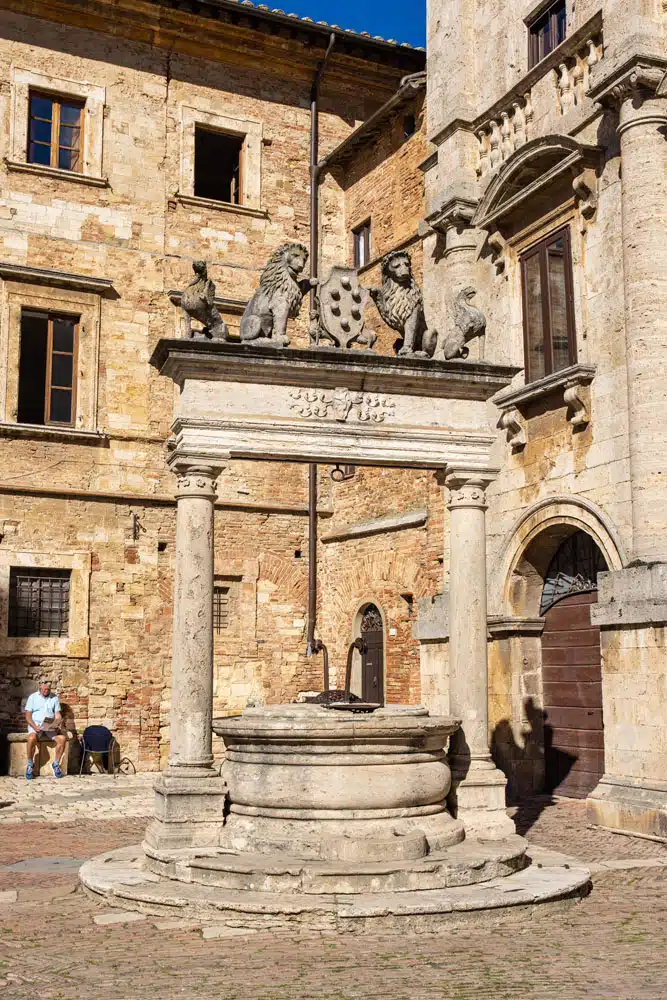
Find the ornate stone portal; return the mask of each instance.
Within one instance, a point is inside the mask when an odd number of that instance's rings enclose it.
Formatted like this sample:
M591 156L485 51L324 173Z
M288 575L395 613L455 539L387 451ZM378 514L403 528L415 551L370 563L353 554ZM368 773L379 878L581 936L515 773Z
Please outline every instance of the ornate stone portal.
M85 886L120 905L155 913L178 911L191 918L248 927L282 927L301 920L312 928L337 930L376 928L399 920L414 928L434 927L454 914L579 896L587 890L588 872L559 865L530 868L525 842L517 836L504 808L505 779L490 760L487 731L485 488L496 472L487 465L493 437L487 428L486 399L509 383L515 370L493 365L382 357L359 351L333 357L328 352L240 346L214 341L162 340L151 362L181 388L167 461L178 476L170 767L155 781L156 809L142 848L124 849L88 863L80 873ZM212 721L213 514L216 476L229 458L428 467L438 472L451 500L450 700L457 718L431 717L420 707L388 706L366 717L313 705L249 708L238 718ZM228 748L221 776L215 771L210 747L213 728ZM367 419L367 414L382 410L382 420Z

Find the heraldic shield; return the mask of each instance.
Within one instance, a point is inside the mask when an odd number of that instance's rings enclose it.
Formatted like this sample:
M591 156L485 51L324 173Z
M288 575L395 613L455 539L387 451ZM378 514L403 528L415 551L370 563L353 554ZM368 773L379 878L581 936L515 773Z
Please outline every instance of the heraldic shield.
M356 269L338 266L333 266L326 281L320 284L318 291L318 307L313 319L310 334L314 346L321 346L321 340L330 340L334 347L348 349L354 343L370 349L377 338L373 330L364 330L364 313L369 297L369 290L360 285Z

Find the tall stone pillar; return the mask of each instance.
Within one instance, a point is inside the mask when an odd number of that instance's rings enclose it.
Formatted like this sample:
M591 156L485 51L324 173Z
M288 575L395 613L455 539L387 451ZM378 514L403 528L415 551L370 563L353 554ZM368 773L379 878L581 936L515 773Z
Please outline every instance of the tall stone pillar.
M207 466L178 463L178 473L170 728L170 753L168 770L155 783L156 801L155 816L146 833L147 843L155 848L177 848L217 845L222 821L225 789L223 783L213 768L212 741L214 536L215 480L220 470Z
M665 780L665 747L667 739L667 700L662 683L667 659L667 479L664 468L667 461L667 340L665 336L667 309L667 80L662 38L656 33L654 58L636 56L631 65L595 87L594 99L617 112L620 143L621 202L630 467L633 537L631 566L599 576L598 603L591 609L591 621L601 627L603 700L605 720L605 773L587 802L589 820L602 826L664 838L667 827L667 784Z
M494 766L489 750L488 725L487 585L485 516L486 506L485 489L494 476L490 473L449 468L444 482L449 491L450 531L449 633L450 679L450 710L452 715L462 719L462 728L451 738L449 754L452 771L456 814L463 822L468 836L490 839L499 839L515 833L514 825L505 812L505 776Z
M664 131L667 126L667 97L658 97L644 86L640 75L629 80L619 91L620 102L618 131L621 148L622 200L622 225L629 408L630 462L632 488L633 554L636 563L667 562L667 485L663 468L667 457L667 421L665 417L667 394L667 340L665 335L667 311L667 144Z

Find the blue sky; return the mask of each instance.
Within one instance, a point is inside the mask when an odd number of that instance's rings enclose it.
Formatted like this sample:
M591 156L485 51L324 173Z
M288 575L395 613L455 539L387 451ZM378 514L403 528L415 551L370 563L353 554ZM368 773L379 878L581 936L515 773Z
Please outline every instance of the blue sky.
M275 3L265 0L270 8L280 8L286 12L309 17L316 21L320 20L356 31L367 31L371 34L406 42L416 46L425 46L425 12L426 0L387 0L276 0Z

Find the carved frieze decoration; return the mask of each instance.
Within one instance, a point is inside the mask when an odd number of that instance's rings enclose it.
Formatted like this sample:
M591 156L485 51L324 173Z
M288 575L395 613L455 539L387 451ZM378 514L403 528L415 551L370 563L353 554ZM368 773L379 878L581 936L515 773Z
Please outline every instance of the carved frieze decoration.
M381 394L372 392L354 391L341 387L332 392L324 389L310 389L298 388L289 392L293 401L289 407L301 418L322 419L333 419L339 422L346 422L351 415L359 422L380 423L393 414L395 406L394 402Z

